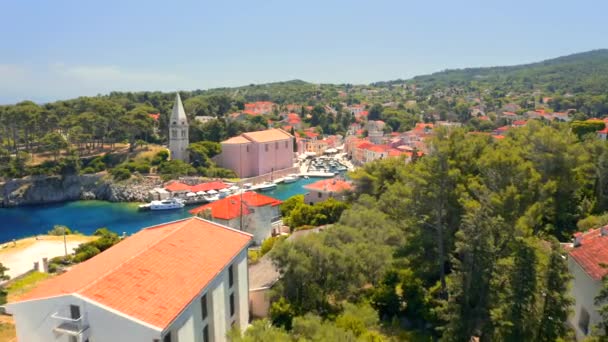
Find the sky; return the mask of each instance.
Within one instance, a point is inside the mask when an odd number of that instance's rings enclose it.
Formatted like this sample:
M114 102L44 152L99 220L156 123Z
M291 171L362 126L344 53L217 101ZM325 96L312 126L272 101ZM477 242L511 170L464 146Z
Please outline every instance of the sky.
M365 83L411 77L447 69L528 63L579 52L608 47L608 26L605 22L608 1L518 0L503 1L459 0L390 1L386 0L221 1L95 0L0 0L0 104L14 103L25 99L42 102L108 93L112 91L168 91L202 89L297 79L315 83Z

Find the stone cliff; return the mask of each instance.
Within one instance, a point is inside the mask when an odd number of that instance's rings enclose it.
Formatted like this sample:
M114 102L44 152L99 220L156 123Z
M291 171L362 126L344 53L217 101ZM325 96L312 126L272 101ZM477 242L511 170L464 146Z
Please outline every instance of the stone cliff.
M86 175L49 176L34 176L10 180L0 184L0 206L8 207L15 206L58 202L95 199L116 202L147 202L149 190L161 185L160 180L144 177L134 177L127 181L116 183L110 178L102 174L88 174Z

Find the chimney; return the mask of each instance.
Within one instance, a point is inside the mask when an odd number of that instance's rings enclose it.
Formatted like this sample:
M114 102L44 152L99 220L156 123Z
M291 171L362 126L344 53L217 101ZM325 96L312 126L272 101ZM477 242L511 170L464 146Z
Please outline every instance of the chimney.
M47 259L46 257L42 259L42 272L47 273L49 273L49 269L48 267L49 263L48 262L48 257Z
M607 236L608 234L608 226L604 226L600 228L600 235L603 236Z
M575 247L579 247L581 245L583 236L583 233L579 232L578 232L574 234L573 245Z

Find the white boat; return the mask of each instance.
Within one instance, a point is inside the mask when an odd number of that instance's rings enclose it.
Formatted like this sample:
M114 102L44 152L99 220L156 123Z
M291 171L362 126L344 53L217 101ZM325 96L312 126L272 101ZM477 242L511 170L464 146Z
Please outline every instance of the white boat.
M253 186L253 184L251 183L244 183L243 185L243 189L248 190L246 189L251 189Z
M214 194L216 195L205 195L204 198L207 202L214 202L220 199L220 195L218 194Z
M338 171L347 171L347 167L346 167L342 165L339 166L335 169Z
M293 183L297 181L299 177L297 174L291 174L283 178L284 183Z
M263 191L267 191L275 189L277 186L277 185L271 182L264 182L254 187L257 190Z
M234 185L229 188L228 188L232 193L236 193L241 189L238 186Z
M159 210L166 210L179 209L184 207L185 205L184 201L178 198L168 198L170 199L150 201L150 203L138 206L140 209Z

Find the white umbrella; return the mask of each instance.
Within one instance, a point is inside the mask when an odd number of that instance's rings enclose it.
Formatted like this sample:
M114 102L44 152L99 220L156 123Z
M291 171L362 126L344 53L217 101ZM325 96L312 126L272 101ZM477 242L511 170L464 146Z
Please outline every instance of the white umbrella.
M236 191L240 189L238 186L232 186L228 189L231 191Z
M196 194L192 192L188 192L186 195L186 197L195 197L196 195Z
M199 191L195 194L200 195L204 195L207 194L203 191Z
M212 189L212 190L207 191L207 194L214 195L212 194L216 194L218 193L217 191Z

